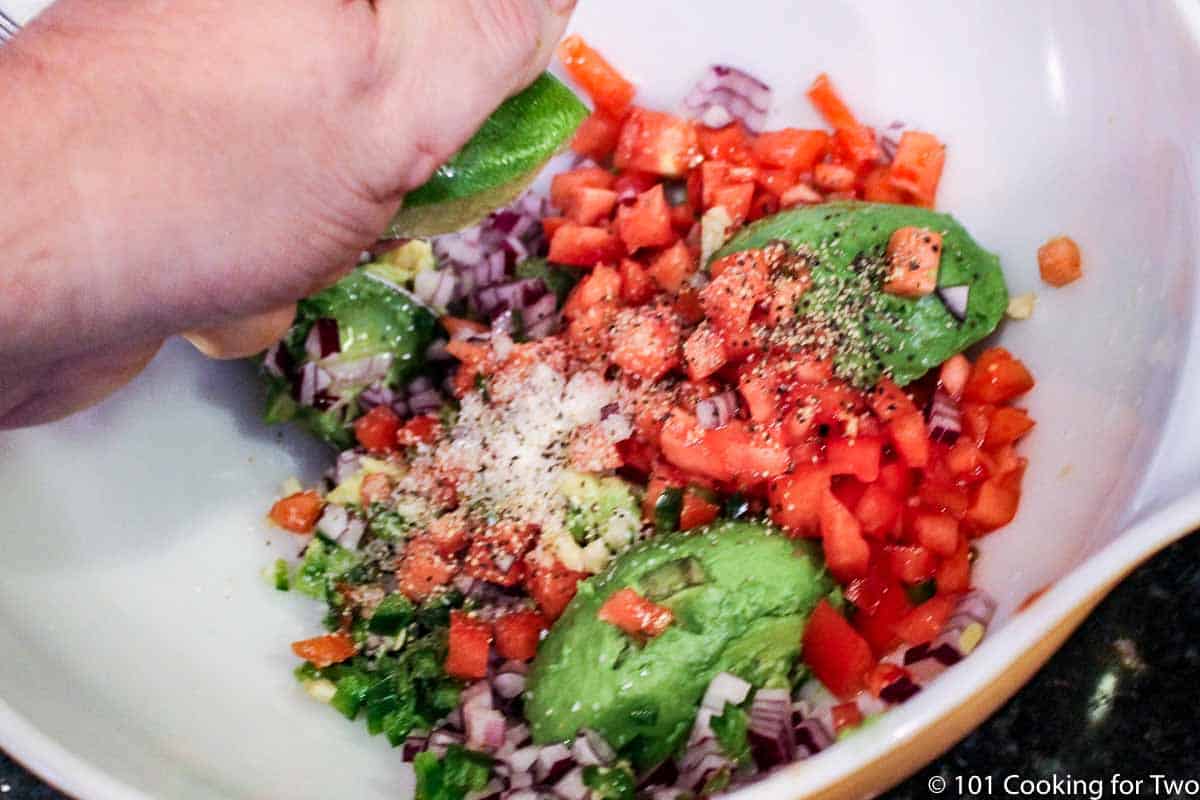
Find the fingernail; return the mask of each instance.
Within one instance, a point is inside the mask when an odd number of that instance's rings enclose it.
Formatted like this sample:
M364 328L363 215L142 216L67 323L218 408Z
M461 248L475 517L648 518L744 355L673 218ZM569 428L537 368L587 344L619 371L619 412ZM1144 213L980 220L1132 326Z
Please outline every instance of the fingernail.
M565 13L570 12L575 6L578 0L548 0L549 5L552 10L558 13Z

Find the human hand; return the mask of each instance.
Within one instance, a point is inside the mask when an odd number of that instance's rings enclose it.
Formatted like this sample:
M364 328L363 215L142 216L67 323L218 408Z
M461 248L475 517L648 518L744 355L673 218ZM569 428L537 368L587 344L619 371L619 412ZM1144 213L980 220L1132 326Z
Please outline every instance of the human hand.
M266 0L233 6L218 0L137 1L114 7L85 0L60 0L0 54L0 105L15 112L0 134L0 152L22 155L12 172L0 171L0 195L24 197L21 211L0 222L0 241L9 260L0 275L0 428L46 421L96 402L140 372L166 337L184 331L209 355L236 357L258 352L280 336L291 321L295 301L343 275L392 218L405 192L419 185L466 141L501 100L530 83L545 66L575 0Z

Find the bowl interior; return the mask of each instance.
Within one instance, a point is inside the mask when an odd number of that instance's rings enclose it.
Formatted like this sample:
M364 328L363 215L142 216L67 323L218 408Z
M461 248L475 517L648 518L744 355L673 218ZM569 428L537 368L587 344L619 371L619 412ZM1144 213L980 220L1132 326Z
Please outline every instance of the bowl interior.
M777 91L772 126L819 124L802 93L817 72L829 71L861 118L879 126L897 120L938 133L950 146L940 206L958 216L983 244L1001 254L1013 293L1038 292L1034 318L1006 325L998 340L1029 363L1039 383L1027 404L1039 425L1023 450L1031 461L1021 513L1013 527L984 539L978 581L1000 600L1002 621L1031 593L1059 578L1117 535L1140 507L1136 501L1175 402L1195 301L1198 121L1185 94L1187 76L1196 74L1195 43L1168 4L1080 4L908 3L894 7L865 0L801 4L779 1L665 3L612 0L582 4L574 25L638 84L645 104L672 108L708 62L731 62L764 77ZM320 611L302 597L273 593L259 573L278 553L265 543L264 513L283 478L316 478L328 456L299 433L263 427L254 373L245 365L208 363L175 342L131 388L97 409L57 425L0 435L0 528L5 574L0 593L0 742L70 791L90 797L129 797L128 786L152 796L257 798L396 797L409 793L412 779L395 751L306 697L292 679L288 643L316 631ZM1042 241L1065 232L1082 244L1086 276L1072 287L1053 291L1038 280L1035 253ZM816 763L788 787L790 795L822 779Z

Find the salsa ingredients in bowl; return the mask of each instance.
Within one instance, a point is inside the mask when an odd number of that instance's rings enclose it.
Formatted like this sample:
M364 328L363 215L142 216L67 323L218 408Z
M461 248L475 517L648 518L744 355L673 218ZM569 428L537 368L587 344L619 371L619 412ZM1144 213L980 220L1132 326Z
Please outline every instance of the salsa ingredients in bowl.
M770 89L738 69L714 66L687 100L690 119L633 105L633 86L576 36L561 47L565 66L597 106L574 137L578 163L552 177L549 199L528 196L467 231L434 239L385 242L350 278L302 304L296 327L264 360L274 419L298 418L341 450L323 486L287 492L269 515L303 554L272 568L275 587L307 593L327 604L326 634L293 644L306 691L390 741L416 764L419 797L611 797L707 795L746 783L782 764L814 754L904 699L975 649L995 606L971 584L974 539L1004 526L1016 515L1026 461L1014 449L1034 421L1014 403L1034 386L1022 361L1000 347L964 354L996 327L1010 302L998 262L951 217L932 211L946 153L936 136L893 126L878 133L856 119L824 75L808 91L832 130L763 130Z

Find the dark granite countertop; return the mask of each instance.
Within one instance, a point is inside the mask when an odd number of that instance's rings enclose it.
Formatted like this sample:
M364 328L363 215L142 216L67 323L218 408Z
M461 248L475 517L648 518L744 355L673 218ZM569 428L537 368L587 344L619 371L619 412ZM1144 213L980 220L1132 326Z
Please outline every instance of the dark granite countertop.
M1130 784L1113 786L1113 774L1144 781L1140 796L1174 797L1197 796L1162 784L1156 788L1150 775L1158 774L1172 780L1200 780L1200 636L1200 536L1190 538L1166 550L1123 582L1102 604L1034 680L978 730L936 762L885 796L897 800L937 797L1038 797L1037 787L1017 782L1059 778L1059 786L1043 785L1043 791L1062 797L1089 798L1089 784L1064 785L1063 780L1101 781L1102 797L1133 796ZM63 797L0 753L0 799L5 800L58 800ZM945 786L943 792L931 793L930 787Z

